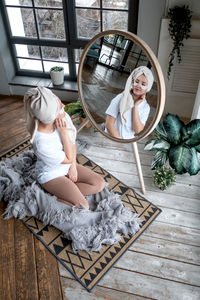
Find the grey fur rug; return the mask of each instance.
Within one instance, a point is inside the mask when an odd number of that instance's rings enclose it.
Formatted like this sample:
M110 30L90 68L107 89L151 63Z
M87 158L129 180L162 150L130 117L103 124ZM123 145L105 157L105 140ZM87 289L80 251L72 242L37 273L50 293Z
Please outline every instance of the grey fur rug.
M140 228L140 220L137 215L124 206L118 194L110 191L105 187L103 191L95 195L86 196L90 208L79 209L75 207L71 207L63 203L57 201L55 197L44 191L36 181L35 172L35 166L36 158L32 150L28 150L19 155L9 159L0 163L0 200L7 202L7 207L4 213L5 220L13 217L21 219L27 216L34 216L45 224L49 224L54 226L63 232L68 239L72 240L72 246L74 251L86 250L88 252L100 250L102 244L113 244L120 240L120 233L134 235ZM86 145L80 143L79 146L86 147Z

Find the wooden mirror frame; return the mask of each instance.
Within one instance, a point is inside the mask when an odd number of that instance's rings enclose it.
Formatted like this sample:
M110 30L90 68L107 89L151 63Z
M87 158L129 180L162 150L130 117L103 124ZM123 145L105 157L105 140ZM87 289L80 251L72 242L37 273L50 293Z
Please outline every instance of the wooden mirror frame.
M134 34L130 32L126 32L119 30L108 30L100 33L93 37L91 40L86 46L81 56L78 72L78 89L81 102L84 111L86 115L96 129L102 134L106 137L114 141L124 143L129 143L136 142L148 136L154 129L159 122L161 118L164 109L166 93L164 77L159 63L155 55L149 46L140 38ZM111 35L112 34L116 34L124 36L138 45L143 51L146 55L151 64L152 68L153 68L154 74L157 80L157 90L158 90L156 111L154 115L153 119L149 126L145 129L136 137L132 139L120 139L108 134L102 130L94 120L89 111L83 95L82 86L82 75L83 67L87 53L92 44L97 40L107 35Z

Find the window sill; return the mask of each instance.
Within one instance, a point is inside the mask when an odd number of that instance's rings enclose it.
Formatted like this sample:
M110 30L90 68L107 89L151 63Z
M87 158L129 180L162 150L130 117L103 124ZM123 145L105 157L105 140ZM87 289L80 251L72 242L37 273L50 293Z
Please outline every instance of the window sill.
M60 86L54 85L52 84L51 79L45 78L32 77L24 76L15 76L9 83L9 85L16 86L24 86L35 87L40 85L41 86L47 87L50 89L58 90L63 91L78 92L78 86L77 82L69 81L65 80L63 85L58 85Z

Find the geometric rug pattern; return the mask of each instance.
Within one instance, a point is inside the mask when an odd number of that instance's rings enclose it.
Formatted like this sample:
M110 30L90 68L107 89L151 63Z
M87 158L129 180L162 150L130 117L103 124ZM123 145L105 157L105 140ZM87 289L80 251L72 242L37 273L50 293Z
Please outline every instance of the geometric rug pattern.
M100 251L89 254L85 251L81 251L77 253L73 252L70 241L66 239L61 231L52 226L47 225L45 226L34 217L25 217L22 221L28 228L49 250L62 264L88 291L91 291L92 289L106 273L145 230L159 214L161 211L158 207L153 204L120 181L108 172L82 154L78 154L77 159L78 163L89 168L102 176L109 185L108 188L119 194L124 205L128 207L134 212L138 213L142 221L141 228L134 236L126 235L121 235L121 240L113 245L103 245ZM25 150L31 149L31 145L28 139L16 146L1 156L0 161L18 154Z

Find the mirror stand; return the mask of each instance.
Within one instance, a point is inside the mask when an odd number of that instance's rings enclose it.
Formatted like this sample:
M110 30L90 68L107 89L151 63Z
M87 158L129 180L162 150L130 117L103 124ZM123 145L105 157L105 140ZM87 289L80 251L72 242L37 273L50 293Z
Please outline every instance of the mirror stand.
M90 121L88 117L86 117L84 121L79 125L77 129L77 133L79 133L81 130L82 129L87 125Z
M143 194L145 195L146 192L145 189L143 175L141 165L138 149L137 142L133 142L132 145L133 151L135 158L135 160L137 168L139 178L141 189Z
M137 142L133 142L132 145L132 147L135 159L137 169L140 183L142 193L145 195L146 192L145 189L144 183L142 170L141 165L138 149L137 144ZM90 121L88 117L86 117L84 121L79 125L77 129L77 133L79 133Z

